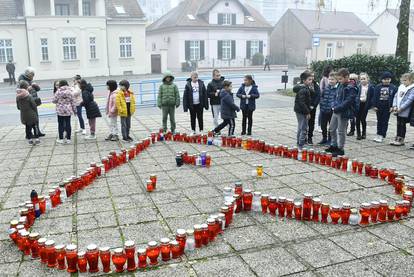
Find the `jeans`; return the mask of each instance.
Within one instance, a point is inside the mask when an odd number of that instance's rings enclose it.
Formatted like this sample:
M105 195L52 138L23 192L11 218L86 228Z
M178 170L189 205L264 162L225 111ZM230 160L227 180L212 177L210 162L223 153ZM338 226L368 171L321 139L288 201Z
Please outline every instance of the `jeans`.
M115 117L109 117L110 133L113 135L118 135L117 118L117 116L113 116Z
M172 132L174 133L176 128L175 115L175 111L176 107L174 106L162 106L162 123L164 131L165 133L167 130L167 123L168 115L170 119L171 131Z
M337 147L341 149L343 149L345 145L346 136L346 132L348 124L348 119L344 119L341 114L337 113L333 113L330 124L330 128L329 129L331 137L331 145Z
M324 140L328 139L329 141L331 138L331 136L329 132L328 131L328 124L330 124L332 115L332 112L327 112L329 113L320 113L321 117L321 123L322 135Z
M311 116L308 123L308 138L311 139L313 138L313 134L315 125L316 113L316 108L315 108L311 110L310 114Z
M131 120L131 116L127 116L129 117L121 117L121 130L122 136L124 140L129 138L130 134Z
M376 114L377 114L377 135L381 136L384 138L385 138L387 133L390 116L389 107L385 106L386 107L379 108L379 109Z
M242 133L245 134L246 132L246 122L248 126L247 129L247 133L250 134L251 134L252 130L253 118L252 119L253 113L253 111L249 110L242 110Z
M222 123L217 126L214 130L215 133L217 133L224 129L228 124L229 126L228 136L232 136L234 135L235 127L235 119L233 118L229 119L224 119Z
M301 148L305 145L306 137L307 137L308 123L308 119L307 119L305 114L297 113L296 112L297 122L298 120L297 137L297 145Z
M64 138L63 135L66 130L66 139L70 140L71 138L71 116L58 116L58 129L59 139L61 140Z
M270 64L265 64L264 66L264 70L265 72L267 67L269 72L270 70Z
M362 135L366 135L366 131L367 123L366 119L367 117L368 111L366 108L366 102L362 102L361 101L359 110L356 116L356 125L357 135L360 136L361 134L361 124L362 126Z
M26 138L29 139L37 138L39 137L37 132L36 131L35 125L30 125L26 124L25 127ZM35 130L33 134L32 132L32 129Z
M85 129L84 118L83 120L82 113L82 106L76 106L77 111L77 115L79 122L80 127L83 131Z
M93 119L88 119L90 130L90 134L93 135L95 134L96 128L96 118L91 118Z
M213 118L215 129L219 124L219 120L221 112L221 105L211 105Z
M193 106L190 110L191 128L194 133L196 130L196 119L197 119L199 127L200 132L203 131L203 108L201 104L196 104L198 105L193 105Z
M397 137L404 138L405 138L406 134L406 125L409 121L409 119L407 118L397 116Z

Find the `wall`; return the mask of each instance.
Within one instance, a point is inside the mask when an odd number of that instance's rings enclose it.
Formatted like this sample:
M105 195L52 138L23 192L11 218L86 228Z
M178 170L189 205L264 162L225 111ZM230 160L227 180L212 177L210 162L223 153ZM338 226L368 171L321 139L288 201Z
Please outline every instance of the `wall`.
M241 6L237 1L227 0L227 1L221 1L218 3L210 10L209 15L209 24L218 24L218 13L232 13L232 14L236 13L236 24L244 24L244 12ZM229 5L225 6L225 2L229 3Z
M5 24L0 24L0 39L11 39L12 41L13 52L13 56L16 68L16 80L19 74L24 71L24 69L29 65L26 34L24 22L17 22L9 23ZM3 78L8 78L8 74L5 68L6 63L0 63L0 82L3 82Z

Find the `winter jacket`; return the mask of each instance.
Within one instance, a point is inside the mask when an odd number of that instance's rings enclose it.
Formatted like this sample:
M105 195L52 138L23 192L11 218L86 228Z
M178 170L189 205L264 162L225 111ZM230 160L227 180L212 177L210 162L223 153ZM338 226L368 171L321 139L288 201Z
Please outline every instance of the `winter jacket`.
M368 84L367 98L365 103L365 109L367 110L371 109L372 105L373 98L374 94L374 87L372 84ZM359 111L360 105L361 89L361 85L358 85L358 88L356 100L357 101L356 104L357 111Z
M357 93L357 90L355 86L350 83L347 84L340 84L337 90L337 91L333 107L333 112L336 114L341 114L341 117L345 119L353 119L356 113L356 105L355 101Z
M414 85L411 85L406 88L407 89L405 93L399 103L397 103L397 95L399 92L396 93L394 97L394 101L393 106L396 107L402 111L398 113L398 117L408 118L410 117L410 113L411 113L414 102Z
M376 86L374 90L374 94L372 102L372 107L379 109L384 109L389 110L392 106L394 97L397 90L397 88L392 84L388 85L390 86L385 86L381 84L380 84ZM385 95L382 91L386 89L390 90L389 91L389 95Z
M328 85L322 93L321 96L320 105L320 109L321 113L331 113L334 104L337 91L338 87L338 83L334 86Z
M101 117L102 117L101 113L97 104L94 100L93 89L92 85L88 83L88 85L83 89L81 93L82 95L82 101L80 105L84 107L85 107L86 111L87 118L90 119Z
M116 99L117 91L113 91L108 93L106 109L106 113L108 116L109 117L117 117L118 113L116 106Z
M306 114L304 115L310 114L311 110L311 98L310 91L309 87L306 86L302 84L301 84L294 86L293 90L296 94L295 98L294 109L295 112L301 114Z
M34 88L30 88L29 91L30 94L33 98L37 106L40 106L42 104L41 99L38 95L37 91Z
M52 102L57 105L56 106L56 112L58 116L71 116L71 115L76 113L76 106L74 102L73 95L73 90L71 87L67 86L63 86L58 89L54 95Z
M314 80L313 85L314 86L309 87L310 94L311 98L311 110L312 110L316 109L319 104L320 100L321 91L319 85Z
M22 81L22 80L26 81L29 85L31 85L33 81L33 79L31 79L25 75L23 74L22 74L18 77L18 81Z
M74 101L76 106L80 106L82 102L82 91L79 86L80 85L74 85L73 87L74 97ZM90 85L89 83L88 85Z
M324 76L323 76L320 82L320 88L321 94L329 85L329 78L328 78Z
M254 81L253 81L250 92L249 91L250 98L244 98L241 96L246 95L245 88L245 84L242 84L237 93L236 96L241 99L240 102L240 109L244 111L254 111L256 108L256 101L260 96L258 89L258 87L255 83Z
M14 73L15 71L15 65L12 63L7 63L6 66L6 71L9 73Z
M226 78L222 76L219 80L214 80L216 79L211 80L207 87L207 92L208 96L210 99L210 105L220 105L221 101L220 99L220 95L217 96L215 95L218 89L220 92L223 88L223 83L225 79Z
M178 108L180 104L180 96L178 88L173 82L174 80L174 76L168 72L164 74L164 77L162 81L164 83L159 87L159 91L157 101L157 106L160 108L164 106L174 106ZM167 76L171 78L170 82L167 82L166 80Z
M233 94L233 93L225 91L227 90L222 89L220 93L221 114L222 119L232 119L237 118L236 110L238 113L240 109L236 104L235 106Z
M193 92L191 82L192 84L192 80L193 79L189 78L185 87L183 97L183 104L184 112L187 112L190 108L190 111L193 107ZM203 108L207 110L209 109L208 99L207 95L206 88L203 81L202 80L198 80L199 90L199 100L202 107Z
M119 90L116 94L116 108L120 117L128 117L128 113L126 100L124 92L121 90ZM128 90L130 94L130 115L132 115L135 113L136 109L136 104L135 97L134 93L130 90Z
M20 110L21 123L26 125L33 126L37 124L38 122L38 115L37 106L33 98L26 89L17 89L16 94L16 99L17 109Z

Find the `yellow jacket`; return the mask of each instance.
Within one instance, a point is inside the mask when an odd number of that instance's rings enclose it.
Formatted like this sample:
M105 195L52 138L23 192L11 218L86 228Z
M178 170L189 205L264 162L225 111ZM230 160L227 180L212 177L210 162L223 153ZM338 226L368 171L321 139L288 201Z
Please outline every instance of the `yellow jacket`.
M127 117L128 115L127 106L125 96L123 91L121 90L119 90L116 94L116 106L118 113L119 116L122 117ZM132 91L130 90L129 89L130 97L130 113L132 116L135 112L136 108L135 104L136 105L135 97Z

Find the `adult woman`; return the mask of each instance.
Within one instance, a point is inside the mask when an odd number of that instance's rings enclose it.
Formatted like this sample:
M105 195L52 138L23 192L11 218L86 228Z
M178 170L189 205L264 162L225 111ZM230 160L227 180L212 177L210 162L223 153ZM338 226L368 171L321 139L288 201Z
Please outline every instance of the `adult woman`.
M54 96L52 101L56 106L56 110L58 121L58 132L59 136L56 143L62 144L67 143L67 144L71 143L71 115L76 114L76 106L73 97L73 88L69 86L67 80L60 80L59 83L59 87ZM64 132L66 132L66 142L64 139Z
M203 122L203 109L208 110L209 106L206 88L203 81L198 78L198 72L191 72L191 78L187 78L187 83L184 90L183 101L184 112L190 111L191 125L192 132L195 133L196 131L196 117L197 119L200 133L202 133L204 125Z

